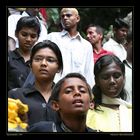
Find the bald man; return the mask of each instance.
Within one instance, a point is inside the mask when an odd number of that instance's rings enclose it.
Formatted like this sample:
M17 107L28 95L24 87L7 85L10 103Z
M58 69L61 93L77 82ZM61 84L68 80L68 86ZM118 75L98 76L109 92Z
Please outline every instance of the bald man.
M71 36L75 36L76 33L77 35L77 26L80 20L80 17L78 12L77 9L73 8L63 8L60 13L61 21L61 22L63 29L64 29L70 31L69 33L70 33ZM73 16L74 18L73 19L71 18L71 22L73 22L74 26L73 30L75 31L73 32L72 32L69 30L72 30L72 27L68 24L70 21L66 20L65 16L68 17L69 17Z

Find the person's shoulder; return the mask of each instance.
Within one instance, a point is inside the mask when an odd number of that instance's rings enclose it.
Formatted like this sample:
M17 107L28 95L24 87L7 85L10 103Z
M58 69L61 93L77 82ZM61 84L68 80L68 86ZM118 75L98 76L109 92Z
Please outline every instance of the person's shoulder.
M94 120L97 116L103 113L101 110L102 109L98 107L95 109L95 108L93 109L89 109L87 115L87 117L90 121L90 119Z
M19 15L13 14L8 17L8 21L12 22L10 21L13 20L15 21L22 17L22 15Z
M47 34L47 38L48 40L52 40L55 39L56 41L56 38L60 37L60 32L51 32Z
M18 53L17 49L13 50L9 50L8 52L8 55L14 55L12 54Z
M102 132L99 130L93 129L89 127L87 127L87 132Z
M13 98L17 98L18 94L21 94L20 90L21 92L21 89L19 88L15 88L8 91L8 97Z
M34 125L29 126L28 131L29 132L56 132L56 126L54 122L50 121L42 121L38 122L33 124Z
M114 40L111 38L103 44L103 47L104 49L108 48L112 48L114 46L115 40Z
M22 94L26 92L28 89L29 88L15 88L8 91L8 96L10 97L17 98L21 96L22 96Z
M87 40L81 36L80 36L82 43L86 44L87 45L92 47L91 43Z
M123 105L120 106L124 106L131 110L132 110L132 103L130 103L126 101L123 100Z
M12 64L14 60L15 61L16 59L16 62L19 58L20 57L21 57L18 51L17 50L17 49L13 50L9 50L8 53L8 62L12 62Z
M48 33L48 36L51 36L58 35L62 32L52 32Z
M86 43L91 45L91 43L89 41L82 37L82 41Z
M10 50L8 52L8 56L11 56L12 55L14 51Z
M9 89L8 93L15 93L20 92L24 90L24 88L14 88L10 90Z

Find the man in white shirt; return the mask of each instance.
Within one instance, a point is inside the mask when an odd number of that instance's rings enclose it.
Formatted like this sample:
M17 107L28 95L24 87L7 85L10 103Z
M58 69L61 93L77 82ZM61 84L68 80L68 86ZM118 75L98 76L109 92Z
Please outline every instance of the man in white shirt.
M123 60L125 60L127 56L127 53L123 45L125 42L126 38L129 28L129 24L125 21L123 19L117 18L119 19L116 19L113 26L114 36L114 37L109 39L106 43L104 43L103 47L104 49L112 52L117 56L118 56L121 61L123 62Z
M20 18L24 16L35 16L39 19L37 16L39 11L39 8L26 8L26 11L25 11L20 15L13 14L8 17L8 50L13 50L18 47L18 41L16 37L15 36L15 31L17 23ZM43 25L41 20L39 20L40 22L41 28L41 32L39 38L37 42L39 42L45 40L47 36L47 30L45 26Z
M52 41L56 43L59 47L62 53L63 61L63 66L64 66L62 75L59 74L59 72L56 76L54 81L56 82L67 74L73 72L78 72L82 74L87 80L87 81L92 88L94 85L94 79L93 68L94 70L93 54L92 45L80 35L80 34L77 30L77 26L80 20L80 17L78 12L77 9L73 8L62 8L60 15L61 19L61 22L63 29L61 32L53 32L49 34L48 33L47 39Z

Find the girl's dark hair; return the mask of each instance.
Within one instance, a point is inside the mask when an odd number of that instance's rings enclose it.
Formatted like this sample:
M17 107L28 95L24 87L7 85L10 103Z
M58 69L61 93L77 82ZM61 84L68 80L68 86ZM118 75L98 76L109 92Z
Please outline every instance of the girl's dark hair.
M63 64L62 55L60 50L58 46L53 42L49 40L45 40L42 42L40 42L35 45L32 49L30 59L30 61L31 65L34 57L34 56L40 49L44 48L48 48L52 50L55 54L58 60L59 69L62 74L63 68Z
M40 22L39 21L36 17L26 16L25 17L21 17L18 21L17 23L15 32L17 33L24 27L33 28L38 31L37 32L38 37L39 37L41 30Z
M115 63L119 66L121 70L124 77L125 77L125 67L124 63L120 61L120 59L116 56L112 54L108 55L105 55L99 58L96 62L94 67L94 71L95 79L97 78L101 71L104 67L109 65L110 64L114 62ZM101 104L102 103L101 96L102 98L102 93L100 87L96 85L96 82L95 85L92 89L92 91L94 95L95 108L96 110L97 106ZM120 97L125 100L126 100L127 94L124 88L123 88L120 93L119 96Z
M51 96L49 101L53 100L58 101L59 100L59 96L61 88L65 80L69 78L75 77L80 79L85 82L88 88L89 93L90 97L91 100L92 98L92 92L90 87L88 83L87 82L87 81L84 76L79 73L70 73L68 74L63 78L57 82L53 88Z

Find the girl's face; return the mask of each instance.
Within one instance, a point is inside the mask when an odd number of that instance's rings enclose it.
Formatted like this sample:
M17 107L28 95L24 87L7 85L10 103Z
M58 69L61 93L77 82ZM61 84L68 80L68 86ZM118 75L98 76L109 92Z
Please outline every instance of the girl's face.
M37 30L36 30L33 28L24 27L17 33L16 34L17 39L18 37L19 46L22 50L26 51L30 51L33 46L38 39L38 37Z
M42 81L43 80L53 80L53 79L55 75L58 71L58 67L59 68L57 61L58 62L57 58L54 52L49 48L43 48L39 50L38 50L34 56L33 59L31 66L33 72L36 78L36 80Z
M104 67L101 71L99 75L98 75L96 79L96 83L100 88L102 93L109 97L113 98L117 97L120 93L124 85L124 77L120 67L115 63L114 62L110 64L109 65Z
M71 116L72 114L72 116L78 114L76 115L86 114L89 108L90 104L90 96L88 90L88 88L85 82L78 78L73 78L75 77L66 79L62 85L59 96L58 107L59 105L59 111L61 115L62 116L67 115Z

